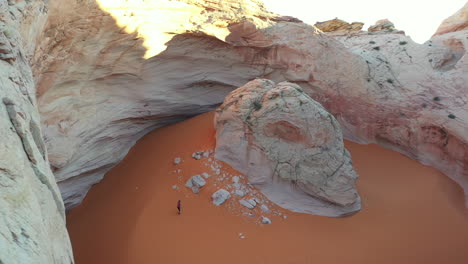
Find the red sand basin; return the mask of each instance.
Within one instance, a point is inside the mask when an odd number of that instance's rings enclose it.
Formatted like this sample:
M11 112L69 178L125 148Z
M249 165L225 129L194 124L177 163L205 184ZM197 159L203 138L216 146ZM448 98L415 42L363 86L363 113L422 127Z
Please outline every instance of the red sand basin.
M192 152L214 149L213 113L207 113L186 121L154 131L140 140L121 163L109 172L101 183L93 187L83 203L68 214L68 225L77 264L95 264L214 263L266 263L270 264L303 263L332 264L342 263L377 264L394 263L429 264L468 264L468 212L464 207L462 190L456 184L434 169L422 165L399 154L374 145L362 145L346 142L346 146L351 153L355 167L360 176L357 186L363 201L362 211L348 218L331 218L294 213L272 206L273 211L287 214L287 219L270 213L271 225L259 224L259 209L254 210L256 217L248 217L240 213L249 209L239 207L235 199L219 207L212 205L210 196L222 183L211 177L197 196L182 185L191 176L205 172L211 173L203 160L191 159ZM240 175L225 164L220 172ZM182 215L177 215L176 204L178 199L182 199ZM173 164L174 157L180 157L184 160L178 165ZM172 188L173 184L180 186L179 191ZM240 239L239 232L246 238Z

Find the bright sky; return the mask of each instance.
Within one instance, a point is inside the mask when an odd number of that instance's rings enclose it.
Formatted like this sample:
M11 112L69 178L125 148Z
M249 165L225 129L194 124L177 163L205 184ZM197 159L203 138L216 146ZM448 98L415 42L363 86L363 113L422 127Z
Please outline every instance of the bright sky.
M313 25L315 22L329 20L337 17L348 22L365 22L363 29L367 30L369 26L374 24L377 20L386 18L394 23L396 29L404 30L415 42L422 43L429 39L444 19L450 16L463 7L467 0L384 0L323 0L319 1L309 0L263 0L268 10L283 15L287 15L297 17L305 22Z

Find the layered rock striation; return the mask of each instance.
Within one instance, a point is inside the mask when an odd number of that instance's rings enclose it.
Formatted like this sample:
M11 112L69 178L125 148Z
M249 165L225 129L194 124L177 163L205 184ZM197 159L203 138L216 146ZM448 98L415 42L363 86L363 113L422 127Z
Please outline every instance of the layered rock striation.
M80 203L89 188L101 180L104 174L124 157L130 148L141 136L154 129L215 108L231 90L262 74L264 68L247 63L234 52L230 51L229 44L221 41L229 34L228 24L244 17L263 28L273 23L269 18L272 14L264 10L262 5L255 1L218 1L214 2L190 1L93 1L64 0L50 2L48 21L35 53L33 68L38 89L38 101L40 108L45 139L50 161L67 207L71 207Z
M66 229L65 210L63 202L48 160L48 153L43 140L39 113L35 94L36 90L30 65L35 46L34 39L45 23L47 16L45 1L0 1L0 168L0 262L5 264L14 263L48 264L53 263L73 263L73 256L69 239Z
M361 30L364 24L365 23L359 22L348 23L344 21L337 18L334 18L336 19L321 22L317 22L314 26L324 32L342 32L359 31Z
M68 0L50 4L48 23L35 54L33 68L38 86L38 100L49 158L67 206L71 207L79 203L92 185L102 179L104 173L121 160L135 141L150 130L216 108L230 91L258 77L269 79L276 82L287 81L299 84L307 94L320 103L340 122L345 137L360 143L374 142L398 151L441 170L464 187L468 189L467 146L467 128L466 45L465 30L440 35L423 45L416 44L401 31L390 30L381 23L383 31L371 32L352 31L324 33L291 17L280 17L265 11L260 3L253 1L196 2L192 1L147 1L143 4L135 1L84 1ZM71 11L65 15L58 11L69 5Z

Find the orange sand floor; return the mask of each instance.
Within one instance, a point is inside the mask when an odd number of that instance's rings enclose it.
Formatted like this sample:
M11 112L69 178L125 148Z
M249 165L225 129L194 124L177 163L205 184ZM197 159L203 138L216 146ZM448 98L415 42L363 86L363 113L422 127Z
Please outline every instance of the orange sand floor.
M121 163L109 172L101 183L94 186L82 204L68 213L68 225L77 264L111 264L232 263L261 263L276 264L303 263L334 264L338 263L361 264L409 263L414 264L468 264L468 211L464 207L462 191L456 184L434 169L422 165L402 155L374 145L362 145L346 142L346 147L350 150L355 167L360 177L357 184L363 201L363 210L349 218L331 218L294 213L272 206L273 210L280 215L271 214L272 225L264 225L257 223L260 211L256 209L254 218L241 214L247 209L237 208L235 199L219 207L212 205L210 196L222 183L216 187L212 178L208 179L208 185L196 195L182 185L190 176L207 171L203 161L191 159L192 152L203 150L213 150L214 144L213 113L207 113L186 121L154 131L140 140ZM182 215L178 216L176 212L176 201L182 199ZM235 171L224 165L220 172L235 175ZM174 157L180 157L184 160L178 165L173 164ZM178 185L181 189L173 190L172 185ZM241 239L239 233L246 237Z

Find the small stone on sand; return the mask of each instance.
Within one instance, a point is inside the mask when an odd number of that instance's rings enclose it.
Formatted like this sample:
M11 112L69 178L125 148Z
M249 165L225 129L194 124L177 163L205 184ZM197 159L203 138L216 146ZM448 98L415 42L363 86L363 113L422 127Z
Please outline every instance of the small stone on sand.
M202 157L202 153L204 152L196 152L192 154L192 158L197 159L195 160L200 160Z
M215 204L217 206L221 205L222 204L228 199L230 198L230 194L227 190L223 189L221 189L212 194L213 204Z
M265 205L263 203L260 207L261 210L266 213L270 213L270 211L268 207Z
M206 181L199 175L195 175L188 180L185 185L187 188L191 188L194 193L199 193L201 187L205 186L206 185Z
M272 223L270 219L266 217L261 216L263 217L262 218L261 223L264 224L271 224Z
M236 190L235 193L237 196L241 197L245 196L246 193L242 190Z

